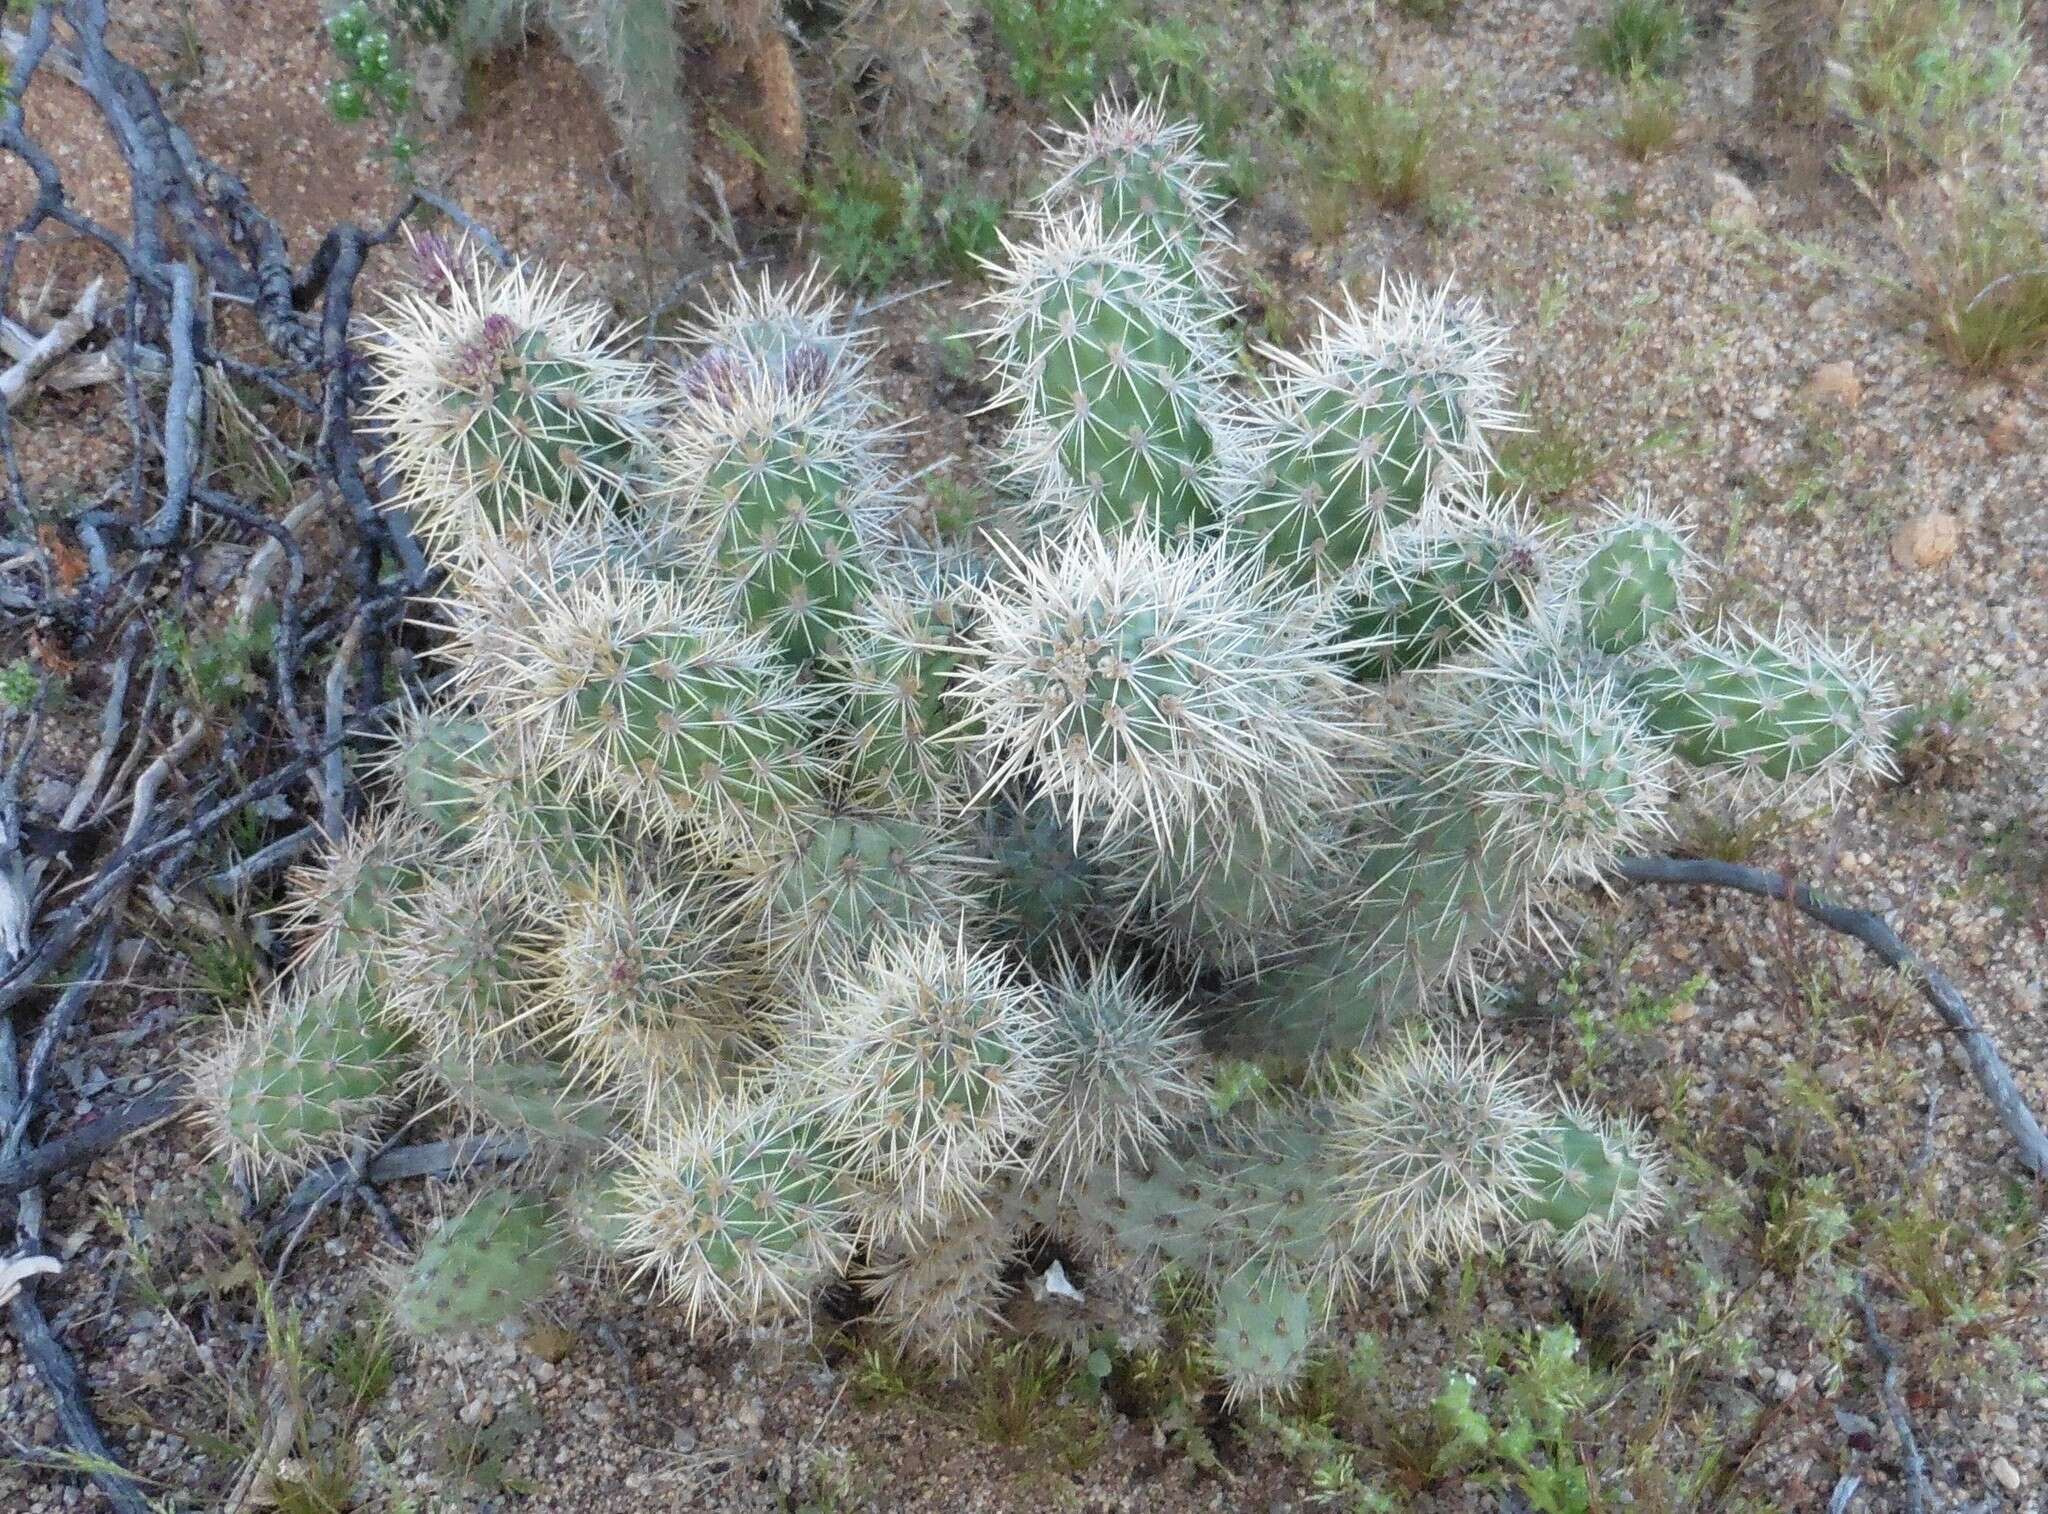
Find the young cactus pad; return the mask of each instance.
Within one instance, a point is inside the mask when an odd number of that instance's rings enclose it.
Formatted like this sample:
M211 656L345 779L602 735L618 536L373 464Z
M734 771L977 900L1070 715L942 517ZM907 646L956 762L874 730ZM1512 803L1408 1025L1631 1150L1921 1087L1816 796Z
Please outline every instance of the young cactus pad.
M594 570L565 585L528 580L532 615L473 628L464 678L481 705L530 746L539 771L561 770L575 788L606 796L652 825L696 827L722 840L756 844L814 794L823 761L811 736L825 697L814 687L801 687L769 643L739 630L712 598L677 581L636 576L617 565Z
M1614 509L1592 539L1579 570L1576 595L1585 637L1599 651L1618 654L1636 647L1683 617L1695 569L1687 533L1669 519L1638 509Z
M1127 105L1105 99L1083 122L1059 132L1047 163L1053 179L1038 201L1041 215L1058 218L1083 205L1092 206L1110 232L1131 231L1144 254L1197 284L1215 279L1207 244L1221 236L1219 199L1212 186L1214 167L1199 155L1200 129L1194 122L1171 120L1153 101Z
M1630 689L1647 707L1652 728L1671 741L1680 757L1697 766L1724 768L1777 783L1815 779L1838 783L1855 776L1888 772L1891 760L1883 729L1888 711L1874 668L1805 634L1782 634L1773 638L1750 636L1726 642L1695 636L1631 678Z
M392 1317L407 1333L420 1336L444 1335L491 1328L521 1314L546 1294L567 1251L547 1200L510 1186L484 1190L461 1214L442 1222L400 1274L392 1305Z
M1392 529L1415 519L1450 490L1483 480L1490 458L1487 435L1508 421L1501 365L1505 336L1476 305L1395 281L1368 310L1348 298L1342 312L1325 310L1320 335L1303 355L1265 348L1276 373L1259 402L1253 443L1242 451L1231 513L1231 531L1289 581L1331 584L1368 562Z
M230 1033L195 1078L203 1112L221 1154L249 1171L296 1170L343 1149L352 1137L372 1135L397 1100L402 1069L400 1034L378 1014L374 989L359 973L322 988L297 992L264 1008L249 1023Z
M1521 1166L1523 1187L1512 1208L1535 1240L1568 1256L1594 1262L1607 1261L1647 1228L1664 1206L1660 1162L1634 1124L1579 1109L1566 1109L1528 1137Z

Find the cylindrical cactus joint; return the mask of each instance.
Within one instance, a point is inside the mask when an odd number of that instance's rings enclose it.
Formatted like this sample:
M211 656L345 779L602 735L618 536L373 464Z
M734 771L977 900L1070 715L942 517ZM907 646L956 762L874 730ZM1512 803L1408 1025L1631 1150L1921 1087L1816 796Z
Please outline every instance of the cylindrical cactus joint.
M1583 632L1595 648L1607 653L1624 653L1684 620L1696 571L1688 533L1671 519L1656 514L1639 505L1613 507L1585 546L1577 574L1576 597Z
M1018 408L1009 452L1016 470L1073 514L1112 534L1136 529L1178 539L1202 531L1216 520L1216 499L1207 471L1214 448L1210 422L1220 414L1225 359L1192 282L1149 255L1133 230L1107 230L1093 209L1085 208L1041 225L1039 240L1022 247L1008 245L1011 261L991 267L998 280L989 335L1004 400Z

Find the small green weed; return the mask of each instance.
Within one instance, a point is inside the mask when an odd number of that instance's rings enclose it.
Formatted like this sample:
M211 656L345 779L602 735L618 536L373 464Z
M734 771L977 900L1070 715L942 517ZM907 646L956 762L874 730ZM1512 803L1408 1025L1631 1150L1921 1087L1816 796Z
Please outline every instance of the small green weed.
M1219 27L1195 25L1175 17L1124 22L1125 62L1135 93L1158 101L1168 114L1193 120L1201 129L1203 150L1219 164L1218 188L1240 202L1249 198L1253 188L1251 159L1234 141L1254 110L1253 98L1216 61L1227 55L1229 39Z
M1099 94L1113 66L1129 15L1123 0L992 0L989 10L995 33L1018 91L1039 105L1090 101Z
M1614 0L1603 20L1581 33L1581 45L1594 66L1619 79L1673 74L1679 68L1691 46L1690 23L1685 9L1674 0Z
M469 1426L458 1421L446 1427L432 1454L434 1471L488 1495L530 1495L541 1490L534 1481L509 1471L509 1462L544 1428L542 1419L530 1395L524 1393L515 1402L497 1411L487 1425Z
M350 1413L360 1413L378 1401L390 1387L396 1373L393 1332L388 1319L381 1318L372 1325L353 1324L336 1331L327 1339L318 1365L345 1393Z
M1583 1361L1577 1333L1566 1324L1526 1338L1504 1366L1498 1385L1482 1403L1477 1379L1469 1374L1453 1374L1431 1407L1447 1438L1436 1460L1439 1472L1464 1467L1468 1478L1484 1485L1515 1490L1537 1514L1589 1514L1594 1506L1589 1470L1578 1449L1584 1421L1607 1391L1606 1379Z
M1997 0L1989 9L1960 0L1870 0L1847 14L1830 69L1830 103L1850 127L1850 139L1839 149L1842 166L1857 180L1880 183L1897 175L1950 164L1995 140L1998 116L2028 56L2021 0Z
M259 688L258 664L270 652L278 617L273 606L259 606L246 627L231 624L195 637L184 623L167 617L159 621L154 655L158 667L177 676L187 699L198 708L216 712L232 708Z
M1980 687L1975 684L1955 684L1934 700L1907 707L1891 722L1891 747L1903 786L1926 780L1939 784L1950 780L1959 768L1968 768L1985 739L1985 717L1979 706Z
M799 192L807 210L805 232L815 256L851 288L868 293L936 272L971 276L979 271L980 260L997 252L1003 205L988 197L957 189L930 201L918 173L843 138L821 152Z
M33 703L41 683L34 667L27 658L19 658L0 669L0 706L17 713L27 710Z
M1084 1468L1099 1452L1106 1439L1106 1428L1076 1392L1100 1381L1067 1360L1059 1347L1018 1339L991 1350L971 1373L970 1419L975 1432L983 1441L1008 1447L1033 1447L1056 1453L1072 1469Z
M1611 119L1610 136L1626 155L1638 162L1646 162L1671 148L1677 137L1681 119L1682 89L1676 81L1638 69L1624 82Z
M1441 194L1435 175L1442 133L1437 105L1401 94L1372 73L1338 59L1324 48L1303 50L1278 76L1276 94L1283 120L1309 182L1308 218L1313 233L1326 239L1340 233L1360 195L1389 210L1430 212L1440 208Z
M349 126L376 119L385 130L384 152L401 178L408 178L419 144L403 127L412 103L412 80L403 63L400 44L393 38L393 24L361 0L356 0L328 18L326 29L330 47L342 73L329 86L326 103L334 121Z

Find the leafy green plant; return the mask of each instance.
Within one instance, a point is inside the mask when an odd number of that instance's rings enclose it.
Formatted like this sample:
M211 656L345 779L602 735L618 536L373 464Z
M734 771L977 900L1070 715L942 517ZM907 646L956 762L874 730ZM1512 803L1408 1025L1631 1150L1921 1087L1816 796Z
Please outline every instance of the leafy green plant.
M1640 75L1659 76L1674 74L1691 48L1691 29L1686 10L1674 0L1613 0L1604 18L1581 34L1581 45L1591 62L1602 71L1624 81Z
M384 151L401 175L408 174L419 145L405 128L413 97L412 79L402 63L402 43L365 0L355 0L329 17L326 32L330 47L343 73L328 86L327 107L335 121L351 125L375 118L385 127Z
M15 712L26 711L34 701L41 682L28 658L17 658L0 669L0 704Z
M1596 1407L1606 1389L1602 1378L1583 1362L1577 1333L1569 1325L1550 1328L1528 1338L1504 1365L1497 1384L1482 1401L1477 1380L1469 1374L1453 1373L1431 1408L1448 1434L1437 1463L1440 1470L1466 1465L1481 1482L1515 1490L1538 1514L1591 1514L1596 1506L1588 1469L1578 1449L1585 1419Z
M260 661L268 656L274 640L278 614L272 605L259 606L246 625L230 624L195 636L184 622L167 618L159 622L154 655L157 666L181 679L187 699L208 710L228 709L257 690Z

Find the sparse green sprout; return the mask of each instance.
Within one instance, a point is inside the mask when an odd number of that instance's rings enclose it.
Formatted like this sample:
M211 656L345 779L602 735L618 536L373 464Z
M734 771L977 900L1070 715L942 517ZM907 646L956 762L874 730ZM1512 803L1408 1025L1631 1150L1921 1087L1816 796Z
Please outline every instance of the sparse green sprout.
M1645 67L1637 67L1623 80L1611 120L1611 136L1627 155L1638 162L1646 162L1670 149L1679 135L1683 99L1682 88L1676 80L1660 77Z

